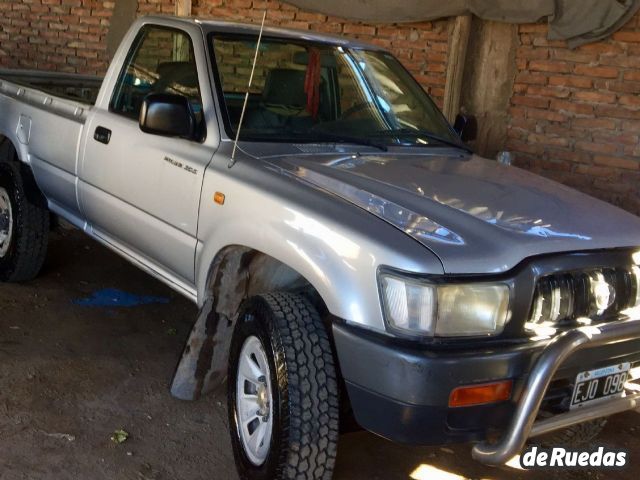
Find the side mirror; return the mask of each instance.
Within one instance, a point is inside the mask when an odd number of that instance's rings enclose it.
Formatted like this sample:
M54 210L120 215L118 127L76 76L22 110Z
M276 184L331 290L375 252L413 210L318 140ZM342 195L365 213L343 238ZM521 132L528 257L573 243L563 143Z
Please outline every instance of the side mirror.
M458 134L463 142L469 142L475 140L477 135L477 121L475 117L458 114L456 117L454 125L454 129Z
M173 94L157 93L147 95L144 99L140 112L139 122L140 128L143 132L151 134L185 138L193 138L195 134L196 122L195 116L189 100L185 96Z

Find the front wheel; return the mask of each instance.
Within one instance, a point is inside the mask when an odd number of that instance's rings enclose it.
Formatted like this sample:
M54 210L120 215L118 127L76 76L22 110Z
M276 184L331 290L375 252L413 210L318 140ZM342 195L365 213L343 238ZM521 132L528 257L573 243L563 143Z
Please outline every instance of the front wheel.
M302 297L288 292L255 296L243 304L233 336L230 353L228 392L228 408L232 445L237 468L241 478L254 480L279 479L330 479L334 468L339 428L338 390L331 346L326 330L316 310Z

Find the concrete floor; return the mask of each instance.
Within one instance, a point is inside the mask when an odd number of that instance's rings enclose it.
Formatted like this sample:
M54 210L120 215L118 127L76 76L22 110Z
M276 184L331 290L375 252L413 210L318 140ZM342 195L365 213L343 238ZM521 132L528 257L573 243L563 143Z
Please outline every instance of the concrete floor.
M53 235L48 259L40 279L26 285L0 285L0 479L236 479L229 443L223 394L217 394L194 403L177 401L168 394L169 382L196 313L195 306L76 231L61 230ZM613 474L618 478L633 480L640 472L640 415L635 411L613 417L599 442L630 452L630 466L622 470L525 471L482 467L469 459L469 445L442 448L408 447L393 444L364 431L341 437L335 479L421 479L446 480L458 478L491 479L606 478ZM93 293L109 288L160 298L143 298L136 301L167 301L127 307L99 307ZM118 446L109 440L113 431L122 428L131 434L129 439Z

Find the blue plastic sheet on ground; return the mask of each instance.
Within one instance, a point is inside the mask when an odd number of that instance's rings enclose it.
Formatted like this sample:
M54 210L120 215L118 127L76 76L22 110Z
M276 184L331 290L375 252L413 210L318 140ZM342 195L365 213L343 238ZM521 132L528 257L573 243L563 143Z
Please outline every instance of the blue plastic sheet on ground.
M157 304L165 304L169 303L170 299L166 297L138 295L126 292L116 289L103 289L95 292L89 297L72 300L77 305L91 307L133 307L142 305Z

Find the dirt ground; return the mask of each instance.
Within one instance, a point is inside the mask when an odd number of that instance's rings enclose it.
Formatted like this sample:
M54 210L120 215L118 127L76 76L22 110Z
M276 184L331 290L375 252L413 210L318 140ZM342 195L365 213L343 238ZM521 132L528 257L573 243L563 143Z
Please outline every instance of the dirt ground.
M182 402L169 396L168 385L197 310L186 300L78 232L61 229L52 237L48 259L40 279L26 285L0 285L0 479L236 479L228 435L223 393L194 402ZM484 467L470 460L470 445L441 448L397 446L364 431L341 437L335 479L387 479L452 480L458 478L488 479L615 478L635 480L640 471L640 413L631 412L613 417L599 442L629 451L630 465L622 470L525 471ZM101 298L94 293L112 289L146 297L128 298L129 307L98 306ZM115 430L123 428L131 435L127 441L117 445L109 439Z

